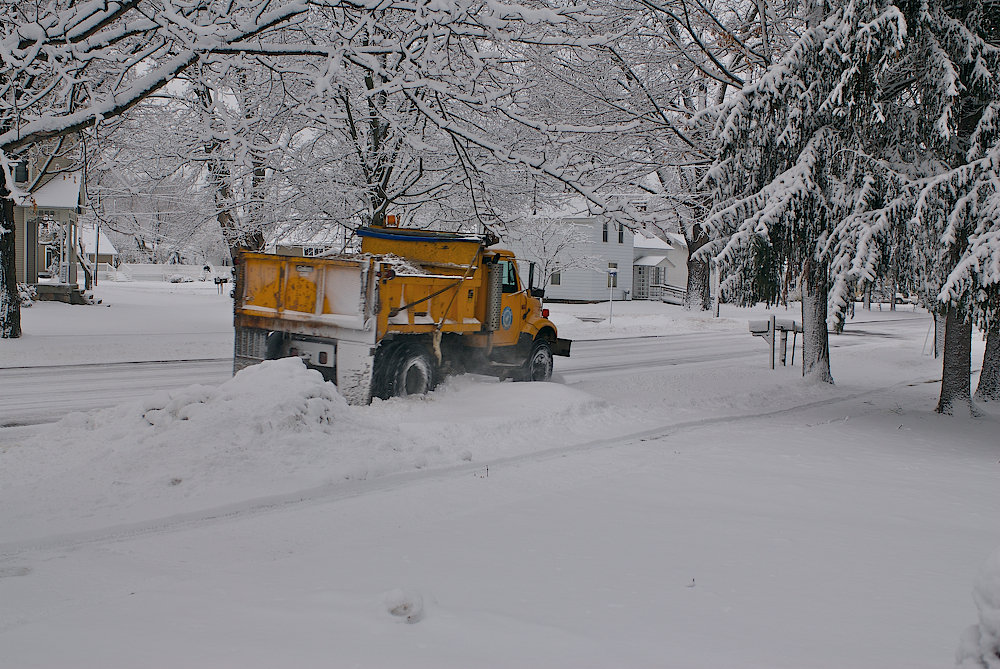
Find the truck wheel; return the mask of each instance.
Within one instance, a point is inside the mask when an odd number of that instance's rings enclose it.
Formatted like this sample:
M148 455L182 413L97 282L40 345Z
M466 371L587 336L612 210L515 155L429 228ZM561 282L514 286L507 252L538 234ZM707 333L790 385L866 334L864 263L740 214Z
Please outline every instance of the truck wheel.
M387 399L394 395L395 377L395 371L398 364L398 357L405 347L393 342L383 342L376 351L373 368L372 395L381 399Z
M530 354L524 366L524 380L529 381L550 381L553 369L553 357L549 343L545 338L539 338L534 341L531 350Z
M401 397L425 394L433 389L436 384L436 371L434 363L428 352L417 346L402 346L394 376L393 390L392 395Z

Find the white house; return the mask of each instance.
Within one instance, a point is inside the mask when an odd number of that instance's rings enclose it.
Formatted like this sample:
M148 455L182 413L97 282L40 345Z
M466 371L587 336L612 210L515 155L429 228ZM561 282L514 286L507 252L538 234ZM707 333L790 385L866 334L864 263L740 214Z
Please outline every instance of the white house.
M534 262L543 269L535 274L551 274L545 287L547 299L569 301L596 301L630 299L648 299L678 302L683 299L687 282L687 246L682 234L665 232L652 222L635 231L592 214L583 198L566 197L557 204L542 207L520 225L513 228L503 240L522 260ZM643 212L647 206L641 202L642 193L627 196Z
M511 230L502 240L522 261L522 279L527 280L527 262L535 262L538 267L546 267L550 273L548 283L545 287L546 299L583 302L625 299L632 289L633 234L628 228L604 221L588 211L586 203L582 198L567 198L560 203L542 208L526 219L523 225ZM542 282L536 278L536 286Z
M284 223L277 228L274 234L274 241L268 246L268 251L279 255L312 257L324 255L331 252L337 252L345 249L345 230L342 226L308 222L302 223Z
M687 276L687 248L683 235L643 229L634 233L633 242L634 252L632 266L632 299L664 299L668 301L678 301L686 290Z

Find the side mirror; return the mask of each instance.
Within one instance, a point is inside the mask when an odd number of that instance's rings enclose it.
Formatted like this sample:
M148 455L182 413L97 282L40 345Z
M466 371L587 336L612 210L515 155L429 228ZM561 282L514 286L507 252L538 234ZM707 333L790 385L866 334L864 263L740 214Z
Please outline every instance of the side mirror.
M531 297L543 299L546 291L542 288L531 288L530 293Z

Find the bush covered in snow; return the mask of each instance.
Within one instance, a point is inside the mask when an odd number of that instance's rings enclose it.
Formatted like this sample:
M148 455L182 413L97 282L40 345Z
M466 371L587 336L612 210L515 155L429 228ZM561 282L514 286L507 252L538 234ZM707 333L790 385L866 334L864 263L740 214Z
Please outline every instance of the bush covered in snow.
M187 283L194 282L194 279L191 277L179 274L173 274L167 279L171 283Z
M962 669L1000 669L1000 549L992 554L983 567L973 591L973 597L978 611L979 623L971 627L963 634L957 654L957 668Z
M32 306L37 297L34 287L23 283L17 283L17 289L20 302L22 308Z

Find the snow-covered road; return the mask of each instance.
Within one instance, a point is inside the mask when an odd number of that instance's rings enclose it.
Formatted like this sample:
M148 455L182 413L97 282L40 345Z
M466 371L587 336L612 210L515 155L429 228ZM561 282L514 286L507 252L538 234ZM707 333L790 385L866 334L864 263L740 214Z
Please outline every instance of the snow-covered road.
M217 385L232 375L232 362L227 359L189 361L113 362L0 369L0 427L27 425L57 421L68 413L112 406L127 400L148 396L161 390L170 390L195 384Z
M163 390L172 390L194 384L216 386L232 376L232 362L227 358L220 359L135 362L115 362L29 367L0 368L0 428L58 421L68 413L112 406L126 400L147 397ZM766 360L766 346L746 335L710 332L704 333L575 341L571 358L556 358L556 381L569 384L686 364L718 362L755 355Z
M172 390L194 384L216 386L229 378L233 372L229 358L135 362L112 362L0 368L0 428L58 421L68 413L112 406L126 400L146 397L163 390ZM556 381L568 385L698 363L719 364L736 359L755 358L767 362L767 348L763 340L741 333L703 332L686 334L584 340L574 341L572 358L556 358ZM916 327L910 320L870 321L861 326L869 336L893 337L902 328L922 327L927 318L918 318ZM833 347L854 345L859 342L852 327L847 337L833 339Z
M57 424L0 429L0 664L41 668L350 666L368 668L725 667L783 669L918 669L949 666L963 629L977 620L970 593L979 567L1000 541L996 408L977 421L932 414L940 366L927 355L927 314L861 312L844 335L832 337L834 386L803 382L796 367L767 370L767 346L746 332L746 320L762 313L733 310L716 320L655 304L616 305L615 326L591 320L601 305L577 305L558 315L564 335L575 339L573 358L556 360L560 383L518 384L471 376L455 377L427 396L351 407L296 361L269 362L228 378L228 344L217 332L204 341L179 332L189 306L181 299L174 312L178 334L166 347L177 357L220 357L221 386L181 387L139 398L140 383L118 407L68 416ZM15 346L20 365L69 363L85 351L29 337ZM26 323L36 333L49 315L90 315L43 305ZM129 357L165 350L135 340L123 345ZM64 381L64 367L51 369L43 401ZM209 321L226 316L224 303L205 306ZM122 319L114 330L150 328ZM145 366L115 365L111 377ZM94 349L112 363L115 346ZM146 370L173 384L156 364Z

